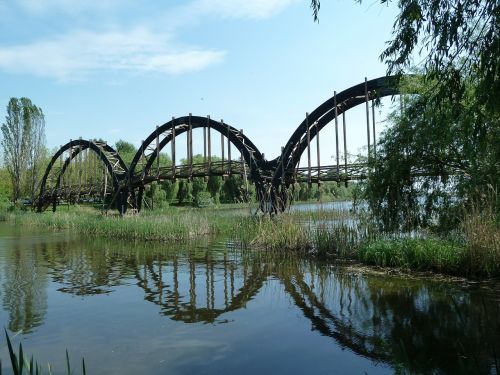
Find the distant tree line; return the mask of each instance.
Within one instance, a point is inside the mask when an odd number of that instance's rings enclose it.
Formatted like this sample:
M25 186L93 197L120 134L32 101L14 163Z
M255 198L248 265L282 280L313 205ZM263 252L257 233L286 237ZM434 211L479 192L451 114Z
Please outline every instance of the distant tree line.
M246 186L243 176L237 175L224 176L195 177L190 181L182 179L174 181L168 180L147 185L145 190L146 204L157 208L172 204L191 205L201 207L215 204L256 202L256 193L255 188L251 182ZM349 199L354 185L349 187L339 186L334 182L325 182L318 186L314 183L310 186L306 183L297 183L292 186L293 200L298 201L311 201L339 199ZM131 162L137 150L133 144L120 139L115 145L116 150L127 164ZM167 154L160 153L160 165L165 166L171 166L171 160ZM202 155L198 154L193 156L193 164L201 164L204 160ZM182 159L179 164L187 166L187 160ZM221 160L216 156L212 156L213 161Z

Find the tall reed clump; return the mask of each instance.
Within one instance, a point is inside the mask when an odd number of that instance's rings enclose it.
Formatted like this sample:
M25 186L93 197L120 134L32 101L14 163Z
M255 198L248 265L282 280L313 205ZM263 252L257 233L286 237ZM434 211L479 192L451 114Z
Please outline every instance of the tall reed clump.
M473 204L466 214L461 224L461 229L464 235L466 243L467 251L465 260L468 271L472 275L500 276L500 224L497 220L495 206L497 195L496 193L491 196L488 202L480 207L478 204Z
M43 368L31 355L31 358L26 357L23 351L23 348L20 342L18 351L17 355L14 350L9 336L6 330L5 332L12 371L14 375L21 375L24 373L31 375L39 375L43 374ZM68 352L66 349L66 375L71 375L75 372L72 370L69 358ZM82 374L86 375L85 361L82 357ZM53 374L51 365L48 363L48 373L49 375ZM2 374L2 362L0 358L0 375Z
M289 214L283 214L276 217L263 217L255 218L254 223L254 237L249 244L254 247L259 247L271 250L280 250L307 251L312 248L312 243L306 228L302 226Z
M321 256L334 256L345 259L355 257L358 250L362 245L377 238L377 231L370 226L362 225L358 223L346 221L341 221L330 224L318 224L311 233L316 253Z

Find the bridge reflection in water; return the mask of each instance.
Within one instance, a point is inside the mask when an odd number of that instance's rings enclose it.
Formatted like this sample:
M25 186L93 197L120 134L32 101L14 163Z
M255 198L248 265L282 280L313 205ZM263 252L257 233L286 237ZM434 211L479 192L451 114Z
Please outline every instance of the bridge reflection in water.
M417 373L435 372L454 373L461 372L490 373L498 356L498 334L500 327L498 292L489 294L479 289L465 289L452 283L362 274L311 260L300 259L290 254L283 255L244 251L229 242L214 244L200 243L184 248L133 246L124 243L74 240L67 238L59 242L12 246L8 253L0 253L0 266L2 278L1 296L3 308L9 312L8 328L12 331L22 330L26 333L43 324L47 304L45 291L49 284L57 285L58 291L77 296L112 295L121 288L140 288L146 301L155 305L164 317L183 323L238 324L237 310L243 309L262 297L262 292L272 284L276 299L284 298L309 322L311 329L328 338L339 347L377 363ZM30 273L38 276L27 279L19 276Z

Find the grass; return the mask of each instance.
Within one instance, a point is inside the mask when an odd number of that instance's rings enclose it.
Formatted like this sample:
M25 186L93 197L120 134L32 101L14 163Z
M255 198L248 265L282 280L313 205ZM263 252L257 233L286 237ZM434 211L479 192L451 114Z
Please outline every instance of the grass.
M358 252L358 256L361 261L368 264L372 264L385 267L398 267L416 270L428 270L451 274L460 274L462 270L462 266L466 249L465 247L443 240L431 238L399 238L395 239L380 239L362 246Z
M448 239L433 238L428 236L424 238L385 238L381 236L377 239L363 244L358 251L358 259L365 263L386 267L399 267L417 270L425 270L476 278L500 276L500 226L497 221L493 210L487 207L480 210L473 207L464 218L457 233Z
M219 215L212 214L208 211L199 212L189 211L180 211L174 214L167 212L161 215L132 215L121 218L117 216L106 216L97 211L86 208L64 212L47 212L40 214L29 212L22 212L13 214L9 221L17 225L32 227L41 227L58 230L69 229L85 235L96 235L113 238L153 241L179 241L217 233L227 227L229 219L225 220ZM215 221L215 216L219 217Z

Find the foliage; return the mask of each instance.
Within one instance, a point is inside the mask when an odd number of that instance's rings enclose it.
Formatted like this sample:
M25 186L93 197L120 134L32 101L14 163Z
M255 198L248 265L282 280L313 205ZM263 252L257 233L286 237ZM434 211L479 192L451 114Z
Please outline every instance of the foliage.
M12 185L10 179L9 172L4 168L0 168L0 198L3 199L10 199L12 196L13 191L12 189Z
M296 183L291 186L293 201L309 201L313 200L320 201L347 200L352 199L352 193L356 187L357 183L350 183L347 188L343 185L339 185L335 182L325 181L327 182L322 182L320 186L313 184L310 187L306 182Z
M29 194L32 200L34 196L37 182L41 173L42 162L44 157L45 147L45 135L44 131L45 125L44 115L41 109L33 104L28 98L11 98L7 107L7 116L1 128L3 138L2 143L5 165L9 173L13 189L12 197L15 202L24 194Z
M402 73L413 64L412 59L416 52L425 55L423 68L430 79L437 82L437 96L443 98L453 99L460 101L465 88L461 79L461 72L476 72L479 97L478 101L481 105L485 105L492 111L498 111L500 106L500 7L497 0L402 0L397 2L399 12L393 26L393 36L387 47L379 57L388 64L388 73ZM317 21L320 7L320 0L311 0L314 18ZM391 0L380 0L380 4L388 4ZM355 0L360 4L363 0Z
M200 191L195 195L194 202L195 206L199 208L201 208L211 206L215 203L209 192L204 191Z
M166 202L170 204L177 196L178 188L178 183L175 181L166 180L161 183L162 190L165 192L165 196Z
M377 153L377 158L373 163L373 171L367 184L366 194L371 209L383 230L390 231L402 230L407 231L420 227L434 227L441 230L448 230L456 227L461 219L463 205L473 200L480 202L486 191L500 185L500 149L497 144L500 137L500 118L495 118L486 108L478 103L477 82L469 77L464 77L465 95L459 103L449 100L436 101L432 84L422 78L414 77L404 83L403 89L421 94L405 98L405 112L395 111L390 118L392 125L380 138Z
M129 165L133 159L137 151L136 147L131 143L120 139L115 144L115 149L121 157L126 164Z
M146 190L146 197L151 201L152 199L152 204L154 208L162 208L168 206L168 202L166 198L166 191L156 182L152 182L154 183L149 184L147 189Z
M211 175L208 179L207 186L207 190L210 194L214 200L215 203L219 203L220 192L222 188L223 184L223 179L217 176L216 176Z
M393 37L380 57L388 64L388 73L401 74L413 65L412 58L417 50L425 58L420 68L423 79L413 83L417 87L406 87L407 92L418 92L420 96L407 99L404 114L392 116L393 129L386 132L380 141L379 151L374 173L370 177L367 192L371 208L384 230L407 230L422 226L436 226L441 229L449 229L459 224L463 210L459 207L471 201L480 201L489 188L498 189L500 178L500 148L497 143L500 137L500 7L497 0L402 0L397 3L399 12L393 27ZM320 7L319 0L311 0L311 6L316 21ZM380 4L387 4L391 0L380 0ZM497 198L496 211L499 212L500 203ZM415 174L427 176L415 178Z
M185 203L193 201L192 200L192 184L185 180L180 180L177 195L178 202L181 204Z

